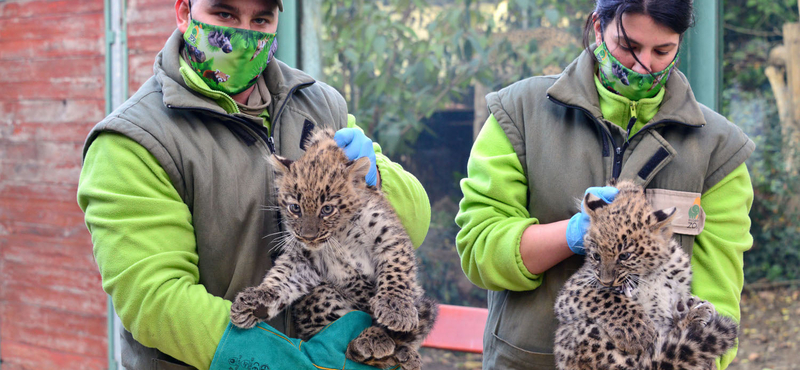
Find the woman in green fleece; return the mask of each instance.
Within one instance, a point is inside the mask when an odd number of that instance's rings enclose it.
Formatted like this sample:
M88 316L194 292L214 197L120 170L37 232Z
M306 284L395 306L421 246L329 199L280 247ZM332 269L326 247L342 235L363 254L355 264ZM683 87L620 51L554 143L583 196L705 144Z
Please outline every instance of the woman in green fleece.
M415 246L420 246L427 232L430 215L429 199L418 180L391 161L356 126L342 96L331 87L273 58L277 46L276 31L283 0L174 0L177 28L155 59L154 74L130 99L94 127L85 143L83 166L78 187L78 200L91 236L104 290L111 296L115 308L126 330L122 334L122 365L128 369L313 369L320 368L371 369L345 360L344 351L349 341L372 323L367 314L349 313L308 342L292 341L292 320L288 312L247 331L230 326L230 302L242 289L259 284L277 254L276 248L283 234L275 204L273 173L266 159L272 152L295 160L303 154L304 142L313 129L336 128L336 141L350 158L369 157L372 165L366 182L381 187L398 214Z
M751 247L749 210L754 196L745 162L755 146L738 127L696 101L685 76L676 67L682 35L693 23L691 0L600 0L587 20L584 36L585 51L559 75L527 78L486 97L491 114L474 143L468 165L468 177L460 183L464 195L456 221L461 228L456 241L465 274L474 284L489 290L489 315L484 338L484 369L554 369L552 350L556 322L553 312L554 299L566 279L583 263L582 238L588 222L575 204L587 191L613 202L615 189L603 186L612 178L630 179L645 187L655 207L677 206L678 216L673 224L675 237L692 257L693 294L712 303L721 314L740 320L739 302L743 281L743 253ZM718 369L724 369L736 355L734 349L718 360Z

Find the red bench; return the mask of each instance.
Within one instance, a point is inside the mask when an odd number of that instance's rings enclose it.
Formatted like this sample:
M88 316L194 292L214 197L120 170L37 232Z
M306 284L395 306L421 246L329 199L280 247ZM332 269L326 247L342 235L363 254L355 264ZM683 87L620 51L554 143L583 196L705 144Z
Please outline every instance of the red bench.
M484 329L488 315L488 310L483 308L478 308L448 305L440 305L438 318L431 332L422 345L426 347L466 352L478 353L482 353Z

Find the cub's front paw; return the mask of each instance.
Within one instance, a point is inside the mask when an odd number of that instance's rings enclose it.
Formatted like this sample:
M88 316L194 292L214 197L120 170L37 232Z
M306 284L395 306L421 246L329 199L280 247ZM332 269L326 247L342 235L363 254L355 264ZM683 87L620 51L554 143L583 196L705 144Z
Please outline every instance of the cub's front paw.
M674 309L674 315L677 326L682 329L703 327L707 326L714 316L716 312L712 304L697 297L692 296L685 299L682 299L678 301Z
M404 297L392 295L377 295L372 300L371 304L374 317L378 323L385 326L391 330L402 332L409 332L417 328L419 323L418 311L411 297Z
M276 303L276 295L270 290L260 289L257 287L250 287L239 293L236 298L231 307L231 321L235 326L245 329L254 327L258 322L268 320L275 316L279 311Z

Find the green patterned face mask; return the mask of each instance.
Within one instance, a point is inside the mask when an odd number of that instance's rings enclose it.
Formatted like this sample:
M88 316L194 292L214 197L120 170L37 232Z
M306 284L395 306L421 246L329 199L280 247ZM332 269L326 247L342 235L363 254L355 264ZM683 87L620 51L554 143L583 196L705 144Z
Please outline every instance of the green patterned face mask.
M221 91L229 95L234 95L242 92L252 86L271 60L277 48L276 34L207 24L190 19L190 24L184 35L186 51L193 69L211 89Z
M678 60L678 52L673 60L664 70L650 74L642 74L634 71L626 67L617 60L609 51L605 42L596 48L594 52L599 65L599 77L604 87L625 97L636 102L641 99L654 97L666 83L670 75L673 68Z

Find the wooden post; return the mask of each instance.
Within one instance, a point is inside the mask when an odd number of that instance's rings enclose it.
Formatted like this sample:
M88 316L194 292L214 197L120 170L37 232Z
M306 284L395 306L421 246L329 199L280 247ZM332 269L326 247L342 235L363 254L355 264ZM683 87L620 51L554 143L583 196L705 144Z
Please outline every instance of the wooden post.
M774 94L778 111L782 134L786 136L786 130L792 126L793 115L792 98L789 86L787 85L786 70L788 62L787 49L784 44L780 44L772 49L769 54L768 64L764 72L770 84Z
M787 82L792 100L794 104L791 104L792 108L792 117L795 122L800 122L800 62L800 34L800 23L787 23L783 25L784 43L786 50L787 64L786 62Z
M786 23L783 27L786 64L786 90L788 90L788 102L787 107L789 111L786 118L782 117L781 124L781 129L785 139L785 149L784 153L787 170L792 173L796 173L798 169L795 161L797 157L796 153L800 144L800 23Z

